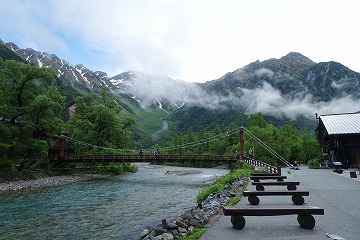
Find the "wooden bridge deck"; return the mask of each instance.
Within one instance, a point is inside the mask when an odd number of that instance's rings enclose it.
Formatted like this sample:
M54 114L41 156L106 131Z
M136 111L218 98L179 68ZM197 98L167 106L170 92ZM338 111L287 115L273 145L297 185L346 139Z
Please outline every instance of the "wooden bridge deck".
M93 163L116 162L194 162L213 162L230 164L239 161L246 163L255 167L262 167L267 170L271 173L281 175L281 169L260 161L252 159L245 157L245 160L236 159L231 155L221 155L199 154L161 154L158 158L153 154L99 154L95 155L87 154L82 155L67 155L63 156L57 155L49 155L49 161L53 162L70 163L80 162L87 163Z

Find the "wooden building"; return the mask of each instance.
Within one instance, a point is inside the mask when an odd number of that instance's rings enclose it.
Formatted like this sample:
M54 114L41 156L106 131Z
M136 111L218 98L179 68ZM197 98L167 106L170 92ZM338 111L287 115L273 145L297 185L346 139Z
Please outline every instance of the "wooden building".
M338 114L316 116L319 121L318 126L316 129L317 138L322 148L323 156L324 157L323 161L331 166L335 162L341 162L344 168L360 166L360 112L356 113Z

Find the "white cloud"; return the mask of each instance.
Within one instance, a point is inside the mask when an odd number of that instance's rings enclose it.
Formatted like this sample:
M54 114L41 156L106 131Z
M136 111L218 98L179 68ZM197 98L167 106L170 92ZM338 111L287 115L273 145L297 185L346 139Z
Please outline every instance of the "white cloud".
M280 91L274 88L266 82L263 82L263 84L260 88L254 89L241 89L243 94L239 101L244 102L246 109L246 114L251 114L261 112L265 115L269 115L277 117L287 117L291 119L294 119L301 115L311 119L315 116L315 113L324 114L343 113L356 112L360 110L358 100L350 96L334 99L329 102L317 102L313 100L313 96L309 94L302 96L288 96L282 95Z
M158 75L164 75L189 81L203 81L216 79L229 72L244 66L253 61L281 57L292 51L299 52L316 62L329 61L338 61L353 70L360 71L360 64L356 57L360 55L360 37L354 33L360 20L358 12L360 2L356 0L291 0L226 0L222 1L212 0L184 1L142 0L72 0L67 1L47 0L41 1L19 0L0 0L0 27L5 41L13 41L23 47L30 47L56 54L75 64L82 63L93 70L106 70L110 76L122 71L135 70Z

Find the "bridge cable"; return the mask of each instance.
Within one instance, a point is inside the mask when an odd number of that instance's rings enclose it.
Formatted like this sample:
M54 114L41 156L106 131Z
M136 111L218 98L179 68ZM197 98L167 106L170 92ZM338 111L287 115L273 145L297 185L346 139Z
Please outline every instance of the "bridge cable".
M245 127L244 129L245 133L249 135L250 137L267 150L272 154L279 160L287 166L290 167L295 167L285 159L279 154L276 152L270 147L265 143L258 138L248 130Z
M189 147L191 146L192 147L216 141L223 138L227 137L239 131L237 130L239 129L234 129L211 137L188 143L186 143L178 145L166 147L162 147L159 149L166 150L172 150ZM63 138L68 141L74 144L81 145L89 147L100 148L106 150L119 151L126 152L124 151L132 152L139 151L135 149L121 149L111 148L99 146L81 141L75 139L64 135L60 135L62 136L56 136ZM151 151L147 149L143 149L149 151Z

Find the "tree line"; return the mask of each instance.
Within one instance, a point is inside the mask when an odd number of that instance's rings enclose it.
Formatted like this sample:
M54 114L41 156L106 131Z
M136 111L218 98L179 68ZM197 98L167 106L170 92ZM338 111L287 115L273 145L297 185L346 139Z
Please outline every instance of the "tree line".
M321 157L321 150L314 133L310 133L306 130L299 130L290 124L286 124L279 128L267 122L261 112L248 116L246 130L253 135L245 134L244 148L247 155L249 149L252 148L254 152L254 158L275 166L281 163L273 153L266 148L268 147L285 159L291 163L303 163L307 164L310 160L320 161ZM168 154L208 154L231 155L236 151L240 152L240 128L234 123L230 123L226 129L222 129L216 126L212 131L202 131L195 133L191 128L185 133L177 136L164 144L164 148ZM255 140L252 136L256 136L259 141ZM265 143L267 147L264 147L262 143Z

